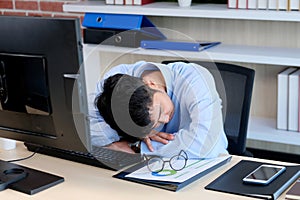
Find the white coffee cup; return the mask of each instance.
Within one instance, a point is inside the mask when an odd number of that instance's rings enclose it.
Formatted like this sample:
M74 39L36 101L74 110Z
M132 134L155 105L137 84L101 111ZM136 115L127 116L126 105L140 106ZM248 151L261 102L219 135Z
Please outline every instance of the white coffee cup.
M14 140L4 138L0 138L0 149L7 150L11 150L16 148L16 141Z
M178 3L180 7L190 7L192 2L192 0L178 0Z

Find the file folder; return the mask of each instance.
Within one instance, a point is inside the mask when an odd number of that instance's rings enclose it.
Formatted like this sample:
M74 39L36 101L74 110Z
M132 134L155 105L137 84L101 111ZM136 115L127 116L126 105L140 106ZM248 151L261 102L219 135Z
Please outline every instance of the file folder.
M141 43L141 47L147 49L153 49L168 50L172 50L191 51L202 51L204 50L220 44L220 42L209 42L191 41L187 41L167 40L142 40Z
M234 194L252 197L264 199L277 199L291 184L295 182L300 175L300 165L286 166L286 171L284 172L269 184L267 185L263 185L245 184L242 179L252 171L262 164L267 164L267 163L252 161L242 160L222 175L206 186L205 189Z
M84 28L83 31L83 41L84 43L95 44L100 44L106 40L110 39L108 38L112 38L116 35L122 32L122 30L112 29L100 29Z
M84 29L83 30L83 39L84 43L91 44L111 45L118 46L127 47L131 47L135 48L140 47L140 44L141 40L153 40L160 39L160 37L159 37L142 32L138 30L130 30L126 31L119 29L96 29L86 28Z
M166 38L162 32L158 29L155 26L146 16L141 15L119 14L113 14L93 13L86 13L83 20L82 25L83 26L87 28L111 29L132 30L138 30L145 33L164 39Z
M147 179L142 179L129 177L125 176L145 166L146 165L146 161L136 165L130 168L118 173L113 176L115 178L122 179L124 180L142 184L167 190L175 192L190 184L195 181L227 163L231 160L231 156L226 157L226 158L212 166L200 172L186 180L182 182L164 181L153 180Z

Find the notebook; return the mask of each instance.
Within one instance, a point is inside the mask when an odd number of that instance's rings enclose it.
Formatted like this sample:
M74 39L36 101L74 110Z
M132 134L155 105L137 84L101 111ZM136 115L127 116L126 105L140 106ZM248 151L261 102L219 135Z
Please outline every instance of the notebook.
M264 199L277 199L300 175L300 165L290 166L286 166L286 171L279 176L273 181L267 185L263 185L245 184L242 179L252 171L262 164L266 164L268 163L258 162L254 161L242 160L223 174L216 179L205 187L205 189L234 194Z

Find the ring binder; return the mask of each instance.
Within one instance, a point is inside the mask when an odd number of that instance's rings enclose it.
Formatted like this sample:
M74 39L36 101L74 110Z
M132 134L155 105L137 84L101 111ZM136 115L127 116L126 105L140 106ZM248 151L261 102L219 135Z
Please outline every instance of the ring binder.
M160 40L160 37L155 37L157 36L146 34L148 33L141 32L138 30L130 30L126 31L118 29L113 30L111 29L97 29L85 28L87 29L83 29L83 39L84 43L95 44L110 45L126 47L131 47L135 48L140 47L140 42L145 39L150 40Z
M139 30L139 31L154 37L159 37L157 38L165 39L166 38L163 33L161 33L149 19L145 16L141 15L119 14L113 14L93 13L86 13L83 20L82 25L87 28L105 29L118 30Z

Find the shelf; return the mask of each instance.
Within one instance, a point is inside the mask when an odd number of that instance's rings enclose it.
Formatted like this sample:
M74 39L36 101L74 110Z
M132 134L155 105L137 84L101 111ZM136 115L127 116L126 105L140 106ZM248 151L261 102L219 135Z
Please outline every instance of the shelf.
M125 14L134 14L152 16L182 17L197 18L208 18L231 19L254 20L277 21L281 21L300 22L300 11L286 11L264 10L254 10L232 9L228 9L226 4L192 4L192 6L188 8L180 8L176 2L157 2L149 4L142 6L118 5L106 5L104 1L85 1L83 2L75 3L71 3L63 5L63 9L65 12L98 13Z
M86 44L85 47L101 51L133 54L146 55L163 56L174 57L185 59L189 59L210 60L228 62L240 62L244 63L265 64L271 65L290 66L300 66L300 49L296 48L285 48L265 47L249 46L229 45L221 44L201 52L185 51L156 50L152 50L140 48L130 48L120 47L105 45L98 45Z
M297 155L300 155L300 132L289 131L281 130L276 129L276 119L272 119L255 117L251 117L249 121L249 125L247 137L247 147L258 149L280 152Z
M295 145L300 147L300 132L290 131L280 130L276 128L276 119L261 118L257 117L253 117L249 120L248 139L250 139L260 141L282 144Z

